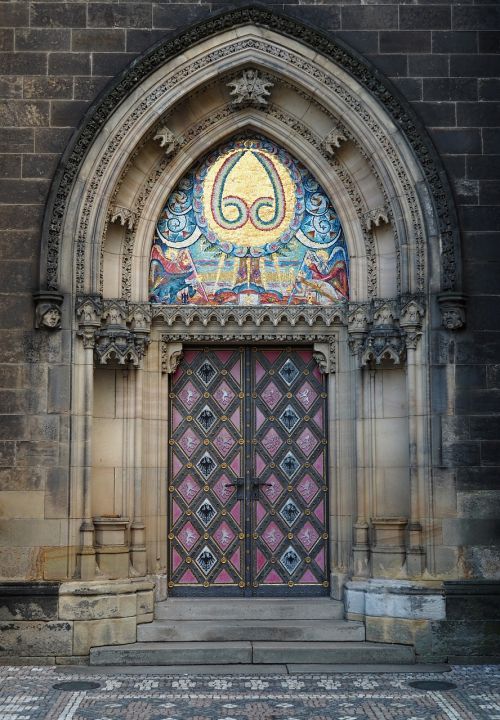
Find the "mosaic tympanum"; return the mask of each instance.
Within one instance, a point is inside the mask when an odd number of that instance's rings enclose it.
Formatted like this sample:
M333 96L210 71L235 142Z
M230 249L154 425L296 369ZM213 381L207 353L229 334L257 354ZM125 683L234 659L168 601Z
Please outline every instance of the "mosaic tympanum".
M157 303L210 305L329 304L348 299L348 257L341 223L327 194L305 166L276 144L262 137L242 137L230 141L213 151L183 177L168 198L157 223L150 264L150 300Z

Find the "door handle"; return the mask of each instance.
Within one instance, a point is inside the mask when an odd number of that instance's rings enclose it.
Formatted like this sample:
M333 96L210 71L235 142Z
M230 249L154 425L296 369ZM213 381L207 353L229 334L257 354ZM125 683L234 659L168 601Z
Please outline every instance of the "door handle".
M244 477L237 477L234 482L225 483L224 487L235 487L237 491L236 499L243 499L244 495Z
M251 483L252 481L252 495L253 499L259 499L259 489L262 487L273 487L272 483L269 483L259 478L252 478Z

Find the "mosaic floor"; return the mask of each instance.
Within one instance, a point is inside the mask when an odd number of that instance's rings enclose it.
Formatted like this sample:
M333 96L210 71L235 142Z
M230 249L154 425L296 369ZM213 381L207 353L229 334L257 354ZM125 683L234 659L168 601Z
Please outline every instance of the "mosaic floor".
M53 668L8 667L0 668L0 720L177 720L384 720L500 720L500 666L475 666L471 667L454 667L451 672L398 674L350 673L284 675L165 675L145 670L139 674L106 673L101 670L61 672ZM446 691L416 690L407 683L422 679L439 680L455 683L457 688ZM53 684L76 680L101 683L99 688L85 691L54 690Z

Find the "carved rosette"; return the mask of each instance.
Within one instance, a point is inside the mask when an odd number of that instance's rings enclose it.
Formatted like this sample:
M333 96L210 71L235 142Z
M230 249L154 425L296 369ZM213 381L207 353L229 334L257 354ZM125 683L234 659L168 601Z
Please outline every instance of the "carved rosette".
M445 292L438 295L438 302L441 314L441 319L443 327L448 330L455 331L464 327L466 322L465 305L465 297L462 293L450 292Z
M33 297L35 305L35 327L38 329L44 329L52 331L61 329L63 295L56 291L45 290L34 293Z

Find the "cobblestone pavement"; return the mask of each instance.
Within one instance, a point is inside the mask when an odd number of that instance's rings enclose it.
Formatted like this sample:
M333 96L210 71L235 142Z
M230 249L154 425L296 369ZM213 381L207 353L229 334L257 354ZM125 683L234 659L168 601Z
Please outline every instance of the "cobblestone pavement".
M285 675L166 675L144 669L140 674L108 673L102 669L61 671L57 668L37 667L0 667L0 720L170 720L379 720L500 720L500 666L455 666L449 673L341 673ZM455 683L456 689L444 691L415 690L408 683L420 679L440 680ZM53 684L77 680L100 683L100 688L83 691L54 690Z

